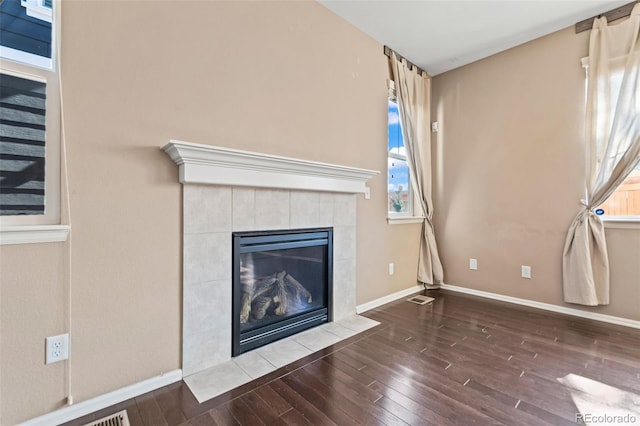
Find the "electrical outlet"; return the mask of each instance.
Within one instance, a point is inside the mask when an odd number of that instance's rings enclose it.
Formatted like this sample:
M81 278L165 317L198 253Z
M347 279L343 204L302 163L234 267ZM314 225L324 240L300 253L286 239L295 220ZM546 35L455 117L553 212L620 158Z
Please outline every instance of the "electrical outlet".
M46 355L45 359L45 363L48 364L68 359L69 357L69 333L60 335L48 337L45 339Z
M521 277L523 278L530 279L532 276L532 271L531 266L522 265L521 268Z
M472 270L477 270L478 268L478 264L477 259L471 258L469 260L469 269Z
M389 275L393 275L394 273L394 263L389 263L388 267L388 271Z

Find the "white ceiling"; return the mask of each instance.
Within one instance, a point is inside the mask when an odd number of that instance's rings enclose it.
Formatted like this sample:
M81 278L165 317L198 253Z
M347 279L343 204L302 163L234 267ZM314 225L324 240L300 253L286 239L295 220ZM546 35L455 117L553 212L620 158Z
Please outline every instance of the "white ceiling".
M573 25L577 22L626 4L628 0L473 0L317 0L323 5L381 43L388 46L428 72L432 76L475 61L542 36Z

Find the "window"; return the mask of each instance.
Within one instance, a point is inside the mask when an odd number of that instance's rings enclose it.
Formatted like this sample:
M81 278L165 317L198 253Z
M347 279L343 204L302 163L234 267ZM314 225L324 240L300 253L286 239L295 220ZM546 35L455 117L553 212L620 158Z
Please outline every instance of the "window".
M409 167L407 161L407 156L401 126L398 106L393 85L393 81L389 81L388 118L388 222L392 224L397 223L420 223L424 220L418 203L414 196L411 185Z
M601 205L598 208L603 210L603 214L608 218L629 219L635 219L640 220L640 162L631 173L608 199Z
M394 100L390 99L388 103L388 209L389 217L406 216L412 216L412 194L410 186L410 178L403 138L399 120L398 104Z
M631 173L608 199L596 209L596 212L602 214L604 219L615 220L640 220L640 162ZM611 108L615 108L622 83L623 71L621 70L612 74L610 78L611 95Z
M0 58L6 59L41 68L53 69L52 51L53 43L53 12L51 0L9 0L0 2Z
M59 9L52 0L5 0L0 3L0 244L64 241L68 233L68 226L61 225L60 198L60 130L60 93L58 75L54 62L55 41L58 33Z

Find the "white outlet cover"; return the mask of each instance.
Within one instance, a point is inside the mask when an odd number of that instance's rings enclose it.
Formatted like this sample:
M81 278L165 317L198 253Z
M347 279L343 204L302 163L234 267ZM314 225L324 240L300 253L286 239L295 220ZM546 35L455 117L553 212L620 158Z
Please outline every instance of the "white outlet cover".
M521 277L524 278L530 279L531 277L531 267L529 266L522 265L521 268Z
M388 267L388 271L389 275L393 275L394 273L394 263L389 263Z
M470 258L469 261L469 269L472 270L477 270L478 268L478 264L477 259Z
M48 364L68 359L69 357L69 333L60 335L47 337L45 341L46 352L45 363Z

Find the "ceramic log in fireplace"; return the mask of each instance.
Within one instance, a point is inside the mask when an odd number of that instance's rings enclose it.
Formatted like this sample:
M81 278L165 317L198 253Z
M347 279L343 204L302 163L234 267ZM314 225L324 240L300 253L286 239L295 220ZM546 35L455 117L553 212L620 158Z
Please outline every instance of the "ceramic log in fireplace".
M249 232L233 232L233 316L232 351L234 356L321 324L331 321L332 279L332 252L333 228L315 228L313 229Z

